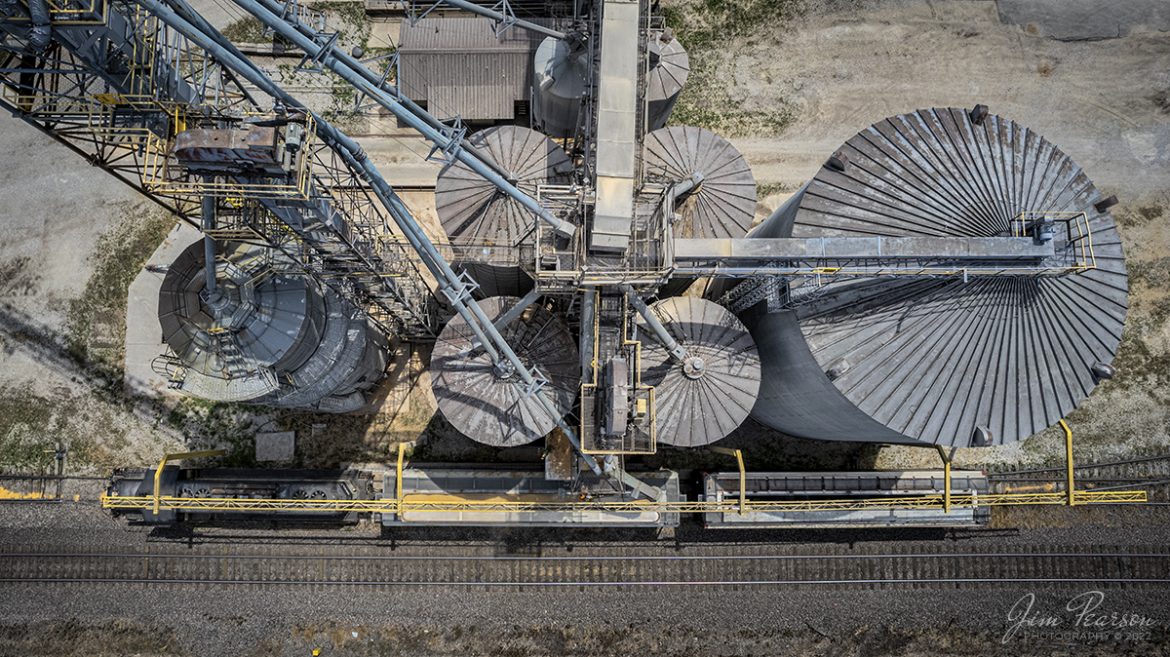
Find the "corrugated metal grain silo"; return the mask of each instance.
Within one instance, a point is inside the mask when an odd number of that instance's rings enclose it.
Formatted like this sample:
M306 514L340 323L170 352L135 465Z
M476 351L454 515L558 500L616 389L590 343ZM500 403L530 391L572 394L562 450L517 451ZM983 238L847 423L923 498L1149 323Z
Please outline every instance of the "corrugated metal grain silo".
M214 401L243 402L335 412L355 411L366 404L362 393L380 381L387 365L389 345L384 335L370 324L365 314L316 280L275 271L265 249L241 243L219 242L216 293L206 294L203 244L197 241L181 253L168 270L160 290L158 311L163 337L180 362L183 373L180 389L188 395Z
M684 87L690 71L688 55L680 41L674 37L672 29L653 32L647 43L650 58L646 92L648 121L648 130L655 130L665 126Z
M475 349L475 336L464 319L457 315L445 325L436 342L431 360L432 386L440 411L455 428L470 439L492 446L508 447L526 444L543 437L555 427L558 418L551 417L519 376L506 367L497 367L483 349ZM549 395L562 416L571 410L579 389L579 366L576 342L561 319L539 304L532 304L517 318L501 329L502 336L519 358L547 382L540 394ZM492 297L478 303L490 319L494 320L514 306L519 299L512 297Z
M531 212L462 163L455 163L445 169L438 178L435 195L437 213L445 232L455 248L455 267L467 270L480 286L480 294L484 297L524 294L533 285L530 277L514 264L492 264L492 260L514 260L517 246L531 236L535 218ZM478 154L501 169L518 188L536 198L540 184L567 184L574 169L565 151L549 138L537 131L515 126L499 126L476 133L468 141Z
M658 443L684 447L697 447L717 441L734 431L748 416L756 400L760 385L760 358L753 339L746 327L728 310L713 302L693 297L674 297L656 302L649 307L671 335L688 353L681 364L646 326L644 320L639 319L642 347L643 383L654 387Z
M808 438L971 446L1016 442L1057 422L1089 395L1100 379L1110 377L1127 310L1127 277L1119 233L1100 193L1077 164L1040 135L1012 121L987 113L981 106L975 110L927 109L886 119L852 137L798 194L753 233L752 237L889 236L1010 236L1022 220L1050 217L1057 223L1056 251L1091 260L1094 266L1056 276L904 279L888 278L831 282L790 309L768 313L758 306L742 316L753 331L763 362L763 385L752 416L782 432Z

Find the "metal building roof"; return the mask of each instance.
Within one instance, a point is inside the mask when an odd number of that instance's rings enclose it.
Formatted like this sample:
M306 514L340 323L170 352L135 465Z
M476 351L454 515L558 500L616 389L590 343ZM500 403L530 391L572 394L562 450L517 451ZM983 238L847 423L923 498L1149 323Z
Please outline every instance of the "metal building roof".
M425 102L428 110L441 118L459 116L466 120L513 119L516 101L528 101L532 75L533 54L544 36L516 28L508 28L497 38L492 20L479 17L437 18L427 17L414 24L404 20L400 34L400 87L406 95L417 102ZM553 25L552 19L537 19L532 22Z

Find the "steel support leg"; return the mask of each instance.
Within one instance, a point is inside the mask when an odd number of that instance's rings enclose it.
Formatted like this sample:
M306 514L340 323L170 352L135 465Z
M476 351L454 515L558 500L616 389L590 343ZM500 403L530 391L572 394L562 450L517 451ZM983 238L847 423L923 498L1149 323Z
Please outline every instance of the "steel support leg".
M952 454L948 453L942 445L935 445L939 455L943 462L944 472L944 485L943 500L944 512L949 514L951 507L951 476Z
M1071 429L1065 420L1061 419L1059 423L1064 433L1065 443L1066 465L1067 469L1066 476L1067 502L1068 506L1073 506L1076 504L1075 493L1075 481L1073 451L1073 435Z
M161 477L167 463L185 459L221 456L226 454L226 450L203 450L197 451L168 454L164 455L156 469L153 476L153 512L156 516L160 513L161 507Z

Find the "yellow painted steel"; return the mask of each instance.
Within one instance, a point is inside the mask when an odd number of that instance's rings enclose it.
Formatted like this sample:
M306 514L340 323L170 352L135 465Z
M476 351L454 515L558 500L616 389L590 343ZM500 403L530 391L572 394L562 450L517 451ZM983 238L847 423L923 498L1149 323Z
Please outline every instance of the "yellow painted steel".
M714 452L735 457L739 472L739 511L740 515L746 514L747 503L746 492L746 469L741 450L718 447L709 448Z
M1089 219L1084 211L1024 211L1011 220L1011 228L1013 237L1022 237L1027 236L1027 225L1037 219L1048 217L1065 224L1069 242L1076 245L1076 260L1067 269L1075 271L1082 271L1096 269L1095 249L1093 242L1093 234Z
M153 513L157 515L160 511L162 498L160 489L162 473L167 463L180 460L192 458L199 458L221 456L227 452L224 450L203 450L201 451L196 451L168 454L164 455L154 473L153 478L153 495L151 496Z
M400 502L404 498L403 489L403 473L404 465L405 443L399 443L398 450L396 472L396 486L395 491L396 499ZM396 512L401 516L401 505Z
M403 499L359 500L197 498L161 496L120 496L107 494L101 497L101 507L111 510L149 510L154 508L178 511L291 512L362 512L367 513L446 512L589 511L685 513L738 512L808 512L895 509L942 509L945 497L939 494L871 499L776 501L717 501L653 501L644 499L612 502L594 501L562 502L543 500L528 500L522 497L499 497L487 500L455 495L443 500L421 500L408 495ZM1067 495L1061 492L994 494L953 494L951 501L952 507L965 508L1035 505L1062 505L1067 503ZM1097 491L1079 490L1074 492L1075 504L1147 503L1146 491L1120 490Z
M585 435L587 431L585 415L581 415L578 423L579 434L582 438L582 453L593 455L652 455L656 453L657 423L655 390L653 386L643 385L641 381L641 341L624 339L621 346L632 348L634 352L632 367L635 374L634 391L645 393L646 397L635 399L635 409L646 409L649 440L648 447L644 449L599 449L586 447ZM598 350L599 334L598 321L599 313L595 313L594 332L594 352L592 360L593 379L594 383L582 383L580 387L580 396L585 397L587 390L596 390L597 386L599 361ZM626 319L623 315L623 335L626 330Z
M10 490L0 485L0 500L37 500L54 499L40 492L23 492Z
M951 508L951 460L950 456L942 445L935 445L944 465L944 513L949 513Z
M315 151L315 121L311 115L306 117L305 130L305 141L300 150L302 154L291 174L289 182L253 182L243 183L231 180L208 180L201 176L191 176L184 166L173 156L174 138L188 126L185 119L176 108L174 126L166 140L151 133L146 140L141 176L144 188L167 195L190 196L216 195L247 199L287 199L306 200L310 194L310 182L312 177L311 160ZM264 119L277 118L274 114L246 112L240 116ZM125 102L127 97L118 95L119 100ZM162 106L159 102L151 101L156 105Z
M1059 423L1064 432L1065 438L1066 462L1067 471L1066 478L1067 505L1071 506L1076 505L1073 452L1072 449L1072 433L1071 429L1065 420L1061 419Z

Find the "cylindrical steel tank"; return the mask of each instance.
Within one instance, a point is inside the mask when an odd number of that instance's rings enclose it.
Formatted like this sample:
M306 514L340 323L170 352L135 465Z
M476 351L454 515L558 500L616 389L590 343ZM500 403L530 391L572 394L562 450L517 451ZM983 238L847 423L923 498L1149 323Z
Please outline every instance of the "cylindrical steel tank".
M483 349L475 349L475 336L463 318L457 315L444 326L435 344L431 360L432 387L440 411L455 428L472 440L495 447L508 447L526 444L543 437L555 427L558 419L550 416L517 374L508 369L497 368ZM549 396L562 417L570 411L579 389L578 357L576 343L564 322L543 306L533 303L520 316L501 329L501 334L520 359L547 382L539 393ZM478 303L492 321L514 306L519 300L513 297L492 297Z
M673 34L672 30L668 29L651 33L648 43L650 66L647 78L646 96L648 105L648 130L655 130L665 126L686 82L689 72L689 58L681 43Z
M763 360L764 381L753 415L761 422L788 434L819 439L974 446L1015 442L1053 424L1083 401L1110 367L1120 340L1127 307L1127 278L1119 232L1093 184L1069 157L1030 129L995 115L950 108L923 110L883 120L850 139L798 194L755 231L752 237L891 236L1006 236L1021 218L1052 217L1065 236L1053 242L1060 258L1094 260L1093 267L1057 276L911 279L890 278L832 282L792 309L769 313L759 306L745 314Z
M455 267L466 269L480 286L480 296L522 295L532 288L532 280L514 264L497 264L493 260L506 262L515 258L516 246L532 233L535 217L529 210L461 163L453 163L438 176L435 197L438 217L455 251ZM500 126L477 132L468 141L479 155L502 169L518 188L535 197L541 184L568 184L573 170L572 163L563 149L550 139L537 131L515 126Z
M539 45L534 56L532 102L531 113L534 127L550 136L559 138L570 137L576 133L583 97L587 87L589 66L589 50L550 36Z
M671 225L672 235L677 238L737 238L745 236L753 221L757 202L756 185L751 169L738 150L723 138L705 129L688 126L674 126L656 130L646 135L643 148L643 181L648 184L638 196L637 213L648 218L658 212L662 199L660 189L665 185L668 194L680 184L700 178L699 183L674 198L674 219ZM680 294L695 281L693 277L674 277L658 291L664 297Z
M756 184L749 165L740 153L725 139L705 129L691 126L674 126L656 130L646 135L643 153L643 178L645 182L670 186L692 178L696 173L701 176L700 182L675 200L674 207L677 217L671 230L675 238L742 238L751 226L757 203Z
M355 411L366 404L362 392L380 381L388 361L389 343L362 312L314 279L275 272L272 268L272 254L260 247L234 242L218 243L216 297L205 294L203 242L193 243L171 265L160 289L159 314L163 337L183 368L181 390L189 395L214 401L242 402L334 412Z
M688 352L684 362L676 361L641 317L638 322L642 345L642 382L653 387L658 443L683 447L697 447L717 441L734 431L749 415L759 393L761 364L754 340L745 326L729 311L713 302L693 297L674 297L651 304L650 309L671 335Z

